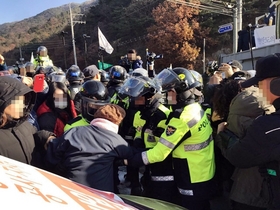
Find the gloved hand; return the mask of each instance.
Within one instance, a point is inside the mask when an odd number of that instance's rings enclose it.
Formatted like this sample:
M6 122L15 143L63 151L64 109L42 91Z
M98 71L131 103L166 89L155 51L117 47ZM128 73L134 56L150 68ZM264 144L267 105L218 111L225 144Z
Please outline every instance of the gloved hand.
M51 137L55 138L55 134L51 132L45 130L41 130L39 131L34 134L33 135L35 142L35 146L37 146L39 148L45 148L45 146L48 140L50 140L50 136Z

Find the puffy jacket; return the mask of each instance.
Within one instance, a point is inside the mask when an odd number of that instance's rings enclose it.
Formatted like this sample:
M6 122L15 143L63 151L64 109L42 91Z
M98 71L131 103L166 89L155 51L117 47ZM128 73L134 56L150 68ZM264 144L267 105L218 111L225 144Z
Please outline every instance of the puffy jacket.
M15 96L22 96L29 93L32 94L33 99L30 104L28 109L25 114L26 115L19 120L15 120L12 122L5 125L4 127L0 128L0 155L25 163L29 164L31 163L32 155L35 145L33 135L36 131L36 128L26 121L29 114L30 110L34 104L35 98L35 93L29 88L25 85L19 81L13 78L6 76L2 76L0 79L0 113L2 113L7 106L11 103Z

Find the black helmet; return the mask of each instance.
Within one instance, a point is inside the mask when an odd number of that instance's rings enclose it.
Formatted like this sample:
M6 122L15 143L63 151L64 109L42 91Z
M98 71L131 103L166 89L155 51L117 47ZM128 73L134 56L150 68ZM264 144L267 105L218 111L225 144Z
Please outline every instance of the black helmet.
M160 72L154 79L155 83L162 87L162 92L164 92L168 91L172 89L175 89L177 96L177 102L180 101L184 101L194 95L200 96L203 94L198 90L196 88L202 85L197 81L190 71L182 67L177 67L173 69L165 69Z
M160 91L160 87L155 84L149 77L141 76L137 76L139 77L131 77L127 79L120 89L118 93L120 94L129 96L135 98L141 96L147 96L147 98L149 98L153 96L155 94Z
M82 115L89 123L92 119L93 121L93 116L97 109L104 105L108 104L110 103L110 99L109 94L107 89L103 84L102 82L93 80L89 80L84 83L80 91L77 95L79 94L78 98L82 99L81 100L81 109Z
M109 73L104 70L99 70L101 77L101 82L104 83L109 82Z
M39 46L37 49L37 54L42 57L46 57L48 55L48 51L46 47L44 46Z
M118 83L122 83L127 77L127 73L125 68L121 66L117 65L116 65L112 67L111 67L109 71L109 81L111 82Z
M73 65L67 70L66 75L67 80L71 83L72 82L79 82L79 83L83 82L84 76L84 75L80 69L77 65Z

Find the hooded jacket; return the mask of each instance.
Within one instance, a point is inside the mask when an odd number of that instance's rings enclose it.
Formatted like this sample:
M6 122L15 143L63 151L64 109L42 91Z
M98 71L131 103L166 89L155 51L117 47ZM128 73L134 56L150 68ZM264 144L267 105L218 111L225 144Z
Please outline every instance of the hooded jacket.
M25 163L30 164L31 162L33 150L35 146L33 135L36 131L36 128L26 121L32 107L33 107L35 100L35 93L29 88L25 85L19 81L13 78L6 76L2 76L0 79L0 110L1 116L6 107L10 105L12 100L17 96L22 96L30 93L32 97L24 116L18 120L14 120L11 122L7 123L4 127L0 128L0 155Z

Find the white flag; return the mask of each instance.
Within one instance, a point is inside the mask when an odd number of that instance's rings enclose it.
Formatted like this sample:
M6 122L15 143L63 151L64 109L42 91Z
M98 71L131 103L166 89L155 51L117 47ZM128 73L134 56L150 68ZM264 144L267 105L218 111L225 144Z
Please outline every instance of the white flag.
M101 31L99 27L98 28L98 32L99 46L103 48L104 48L105 51L109 54L111 54L112 53L114 49L113 48L107 40Z

